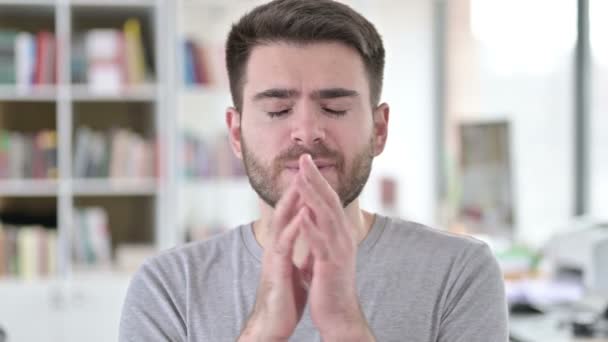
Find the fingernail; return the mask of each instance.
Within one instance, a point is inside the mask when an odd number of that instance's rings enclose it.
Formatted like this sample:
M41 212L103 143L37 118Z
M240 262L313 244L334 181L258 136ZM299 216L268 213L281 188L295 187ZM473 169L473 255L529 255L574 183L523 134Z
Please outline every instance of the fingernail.
M310 155L308 154L303 154L300 159L300 164L304 165L306 162L304 161L310 157Z

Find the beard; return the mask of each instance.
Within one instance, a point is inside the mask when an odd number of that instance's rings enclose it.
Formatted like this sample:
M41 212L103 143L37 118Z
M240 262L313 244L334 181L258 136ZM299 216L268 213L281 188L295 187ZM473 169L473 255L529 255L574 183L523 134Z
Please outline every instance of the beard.
M284 189L280 189L279 181L281 174L285 169L286 163L297 161L302 154L310 154L313 159L320 158L330 160L334 163L334 167L337 174L337 185L330 184L338 195L342 205L345 208L359 197L369 177L373 160L373 137L370 138L362 150L358 151L347 170L344 156L340 152L330 149L322 143L315 144L313 148L308 148L298 145L292 145L283 151L269 164L264 164L248 147L242 133L242 151L245 170L251 186L262 200L274 209L281 196Z

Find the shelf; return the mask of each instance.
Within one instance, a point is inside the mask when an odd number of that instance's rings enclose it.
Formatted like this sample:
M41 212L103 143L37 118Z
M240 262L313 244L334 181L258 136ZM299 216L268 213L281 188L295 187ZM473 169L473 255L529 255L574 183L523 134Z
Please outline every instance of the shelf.
M148 101L149 102L155 101L157 88L155 84L148 84L126 87L113 92L99 92L91 91L85 83L71 86L72 100L77 101L101 102L112 101L123 102L127 101L142 102ZM0 101L29 101L44 102L55 101L58 96L58 87L53 85L35 86L29 89L21 89L14 85L0 85Z
M157 180L152 178L145 179L76 179L72 181L73 191L75 195L93 196L98 195L106 196L121 195L154 195L157 190ZM0 197L45 197L57 195L59 186L58 180L33 180L8 179L4 180L0 180Z
M226 86L192 85L183 85L180 89L180 94L190 96L211 96L209 95L216 96L230 96L230 89Z
M29 101L44 102L55 101L57 97L57 87L53 85L34 86L29 89L21 89L14 85L0 85L0 101Z
M147 101L151 102L156 100L156 91L157 89L155 84L146 84L127 87L110 92L99 92L91 91L88 85L84 84L79 84L71 86L72 98L75 101L89 102L112 101L118 101L122 102L127 101L132 101L136 102Z
M215 178L207 178L183 179L178 183L180 186L189 187L228 187L241 186L249 188L249 182L248 177L244 176L242 177L237 177Z
M155 195L157 191L157 180L153 178L139 179L128 179L77 179L72 181L74 195L85 196L128 196L151 195Z
M69 3L76 6L83 7L145 7L154 7L156 3L156 0L106 0L102 2L101 1L83 0L70 0Z
M187 0L183 2L183 6L193 7L214 8L219 8L229 10L234 8L238 6L246 8L252 8L257 5L263 4L265 2L261 0L225 0L221 1L213 0Z
M56 2L56 0L0 0L0 6L50 6L54 6Z
M58 191L58 182L55 180L32 180L9 179L5 180L0 180L0 196L5 197L40 197L55 196Z

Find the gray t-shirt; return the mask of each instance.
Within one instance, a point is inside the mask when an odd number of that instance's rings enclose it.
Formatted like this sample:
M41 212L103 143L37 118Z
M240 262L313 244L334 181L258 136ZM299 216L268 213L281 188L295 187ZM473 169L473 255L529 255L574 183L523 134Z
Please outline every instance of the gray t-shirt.
M507 313L503 281L499 267L488 246L476 239L454 235L410 222L378 215L369 233L359 245L357 259L357 285L360 303L372 331L378 341L504 342L508 340ZM254 237L252 225L248 224L206 241L192 243L169 250L147 260L133 277L123 309L120 327L120 341L236 341L253 307L261 268L262 249ZM290 341L321 341L307 308Z

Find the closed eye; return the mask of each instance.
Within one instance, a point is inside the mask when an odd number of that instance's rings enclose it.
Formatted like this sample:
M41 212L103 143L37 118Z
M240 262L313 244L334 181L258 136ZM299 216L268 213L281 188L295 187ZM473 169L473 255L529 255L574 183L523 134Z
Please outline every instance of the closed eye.
M289 109L285 109L285 110L274 112L267 112L267 113L270 118L280 117L288 113L289 111Z
M332 115L338 116L342 116L346 114L347 111L345 110L333 110L329 108L323 108L324 111Z

